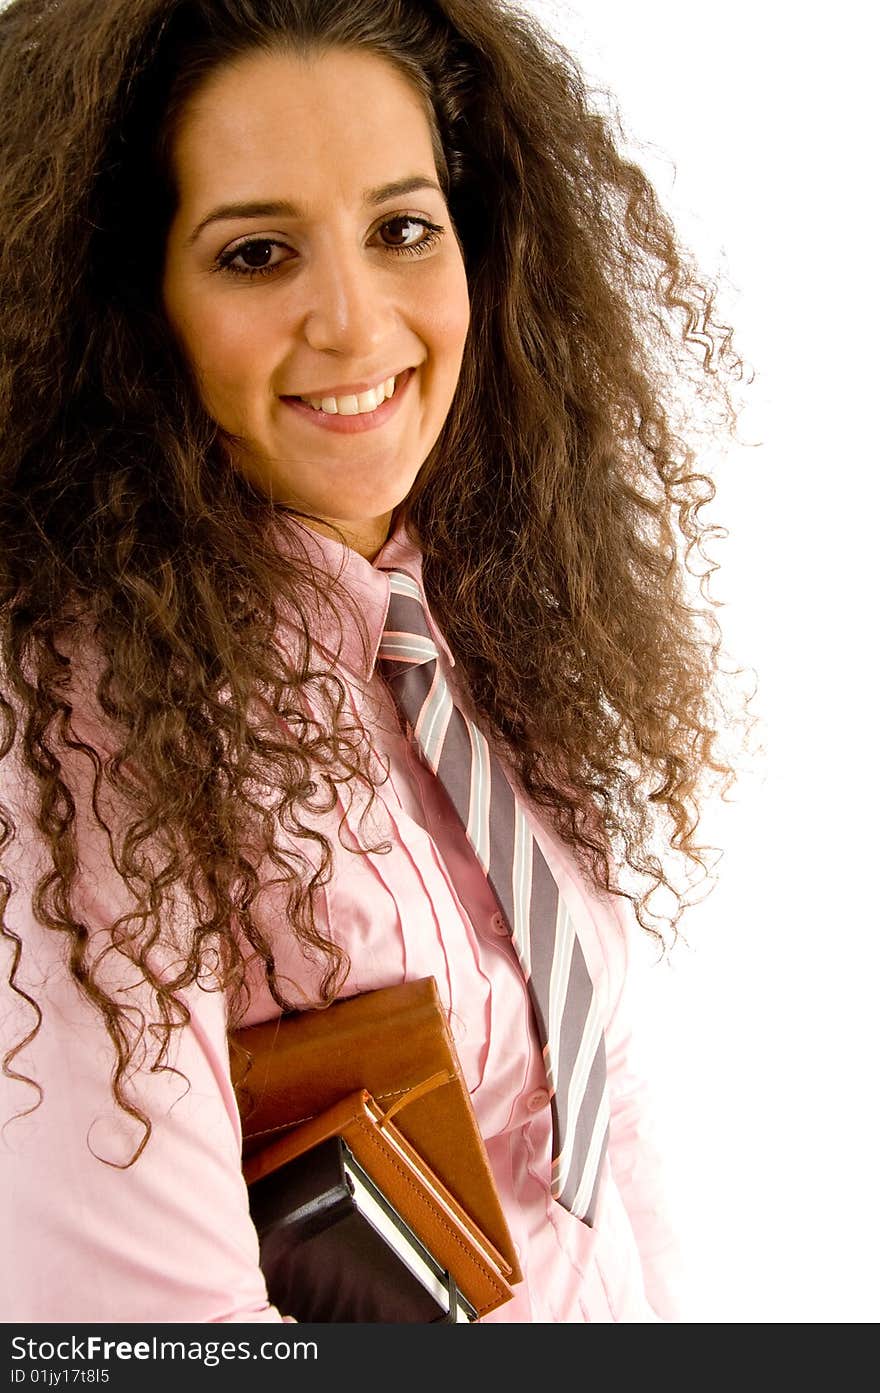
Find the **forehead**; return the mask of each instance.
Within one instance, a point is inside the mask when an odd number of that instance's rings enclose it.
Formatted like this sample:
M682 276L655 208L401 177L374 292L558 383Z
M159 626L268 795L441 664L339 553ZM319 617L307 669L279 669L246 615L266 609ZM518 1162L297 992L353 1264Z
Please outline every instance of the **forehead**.
M250 54L216 70L206 79L180 114L172 144L172 160L182 202L193 203L227 192L240 198L244 185L255 193L297 192L297 203L320 203L323 198L381 182L391 165L402 163L432 175L435 171L430 125L421 95L389 62L371 53L336 50L306 59L285 52Z

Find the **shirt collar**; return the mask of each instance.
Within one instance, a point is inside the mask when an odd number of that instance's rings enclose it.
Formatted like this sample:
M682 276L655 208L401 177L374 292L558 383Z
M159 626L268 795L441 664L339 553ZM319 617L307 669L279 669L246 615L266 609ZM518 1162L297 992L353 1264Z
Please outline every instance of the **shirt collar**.
M402 570L417 583L432 635L452 667L454 659L430 612L423 588L421 551L401 520L372 562L341 542L317 533L292 515L285 515L279 536L280 545L290 554L305 555L317 574L333 582L335 604L339 611L337 618L330 602L322 599L320 587L316 599L317 607L311 629L311 637L332 660L338 661L351 672L368 679L372 676L386 620L390 596L389 570Z

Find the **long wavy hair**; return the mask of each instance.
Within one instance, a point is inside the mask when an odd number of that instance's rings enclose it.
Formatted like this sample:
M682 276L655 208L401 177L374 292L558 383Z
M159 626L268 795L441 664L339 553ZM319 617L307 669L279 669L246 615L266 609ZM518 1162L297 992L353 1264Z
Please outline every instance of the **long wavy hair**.
M622 156L619 135L572 56L527 13L494 0L15 0L0 13L0 568L2 757L18 756L34 799L34 828L50 859L30 899L37 922L64 937L69 972L104 1021L115 1050L113 1097L146 1130L130 1164L148 1142L152 1123L126 1090L126 1073L145 1033L154 1042L153 1068L167 1068L169 1040L191 1017L180 993L211 967L232 1003L230 1030L242 1019L248 995L242 944L261 959L274 1001L287 1010L270 943L251 914L265 864L286 884L288 930L323 967L321 1001L342 989L349 960L316 926L314 898L332 872L332 849L313 819L344 782L376 788L369 746L345 721L340 682L309 640L309 615L335 600L302 554L277 548L277 510L240 476L160 310L159 279L176 196L168 151L190 96L213 68L252 50L362 48L392 63L422 96L432 129L437 167L466 263L472 317L459 384L447 421L404 508L424 555L424 588L480 719L596 886L631 899L641 928L668 942L689 899L671 875L674 857L708 872L696 834L704 794L736 778L721 736L748 725L748 705L721 682L721 633L704 582L714 569L703 544L718 529L699 517L716 492L681 424L695 405L716 404L715 434L737 423L731 384L744 378L730 330L713 319L718 286L699 274L643 170ZM87 926L77 912L78 830L87 811L105 827L108 856L132 898L109 937L147 984L157 1019L139 1025L100 980ZM39 1086L12 1066L43 1020L38 1000L16 981L29 945L1 913L11 987L36 1013L32 1029L2 1060L7 1076ZM66 775L65 752L86 754L95 775L88 808ZM16 838L14 809L0 804L0 848ZM280 615L295 616L296 643L277 643ZM157 969L154 949L174 948L177 975ZM666 888L675 905L664 917L651 909L651 895ZM0 911L15 888L9 867L0 878ZM117 828L102 820L109 805L124 813ZM707 563L695 588L692 555ZM97 675L77 659L97 655Z

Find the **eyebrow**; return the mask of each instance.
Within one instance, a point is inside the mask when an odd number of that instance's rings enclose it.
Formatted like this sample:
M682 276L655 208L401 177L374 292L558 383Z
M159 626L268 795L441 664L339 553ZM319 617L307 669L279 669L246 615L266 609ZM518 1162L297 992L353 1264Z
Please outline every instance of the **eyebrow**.
M281 201L254 200L222 204L213 209L196 227L186 240L186 246L191 246L208 226L215 222L227 220L281 216L295 218L304 218L303 210L296 204L286 200ZM416 174L366 191L364 198L365 205L374 206L394 197L398 197L424 189L431 189L443 195L443 191L435 181Z

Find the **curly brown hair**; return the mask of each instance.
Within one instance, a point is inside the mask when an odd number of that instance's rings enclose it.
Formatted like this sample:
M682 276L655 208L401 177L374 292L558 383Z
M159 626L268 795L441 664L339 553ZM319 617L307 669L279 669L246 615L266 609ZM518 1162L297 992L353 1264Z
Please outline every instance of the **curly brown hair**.
M286 886L288 929L324 967L320 997L329 1002L345 980L347 955L316 928L314 898L332 872L331 846L310 818L345 780L376 788L368 743L344 721L340 681L309 640L309 615L338 599L314 574L305 554L278 553L275 510L236 470L160 309L159 276L176 197L169 155L176 124L197 86L214 67L253 50L359 48L381 55L415 85L430 115L438 173L464 254L472 315L460 380L447 421L405 505L408 525L424 551L424 589L482 721L595 885L630 898L642 929L675 933L687 896L675 888L667 862L677 853L707 872L696 834L699 802L714 776L727 792L735 772L718 747L723 732L747 726L749 701L728 710L720 676L721 630L690 593L691 557L714 532L699 516L716 491L675 417L684 391L721 406L716 431L737 421L729 384L744 377L729 329L713 322L717 286L700 277L644 172L621 155L619 138L571 55L529 15L496 0L15 0L0 15L0 333L0 585L3 759L18 757L33 798L33 831L51 858L30 900L37 923L66 937L68 971L103 1019L115 1050L114 1099L146 1129L130 1165L148 1142L152 1123L125 1089L127 1071L145 1036L153 1040L152 1069L166 1069L170 1037L191 1019L180 993L211 967L233 1004L230 1029L242 1019L247 996L242 941L262 960L274 1001L288 1010L269 943L250 912L266 857ZM157 1019L147 1026L104 986L76 898L79 826L95 816L134 905L113 923L109 941L143 976ZM32 1030L4 1055L4 1073L43 1088L11 1066L43 1021L38 1000L16 982L28 944L1 913L0 926L12 959L8 983L37 1013ZM65 775L69 752L87 756L95 776L86 796ZM297 617L300 642L282 648L275 639L281 613ZM0 847L9 851L17 829L12 807L0 804ZM675 913L658 917L648 902L658 887L674 892ZM623 869L651 883L639 895L620 888ZM170 946L179 971L158 970L154 950ZM100 679L83 682L83 654L97 656ZM14 890L9 861L0 882L0 911ZM311 854L278 845L282 823Z

